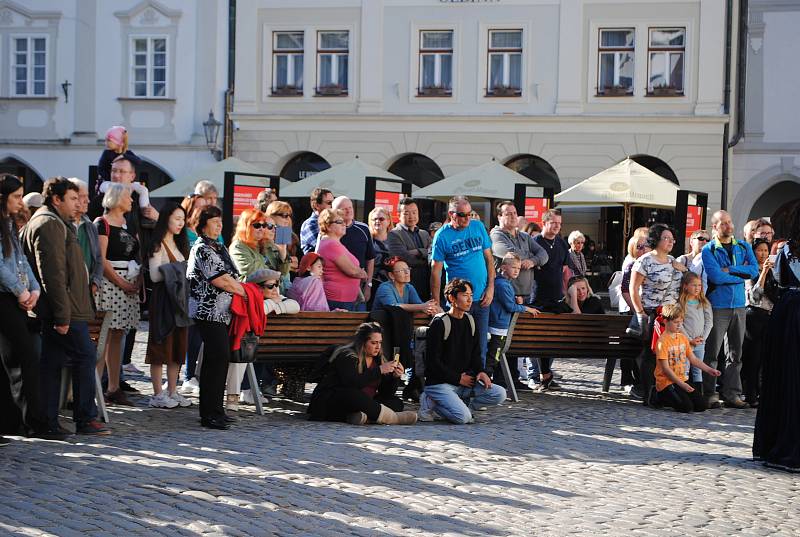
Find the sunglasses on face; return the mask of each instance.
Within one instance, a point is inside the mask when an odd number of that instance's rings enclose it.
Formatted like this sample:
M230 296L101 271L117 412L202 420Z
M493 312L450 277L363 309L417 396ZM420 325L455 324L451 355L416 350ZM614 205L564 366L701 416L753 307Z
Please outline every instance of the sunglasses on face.
M261 223L253 223L252 226L255 229L264 229L273 230L276 226L272 223L263 222Z
M460 218L465 218L470 217L471 214L472 213L451 211L451 213Z
M637 245L636 249L639 250L643 250L647 248L647 246L645 245Z
M278 216L284 218L289 218L293 215L290 213L275 213L274 216Z
M274 288L279 285L276 283L272 283L268 284L264 283L260 283L259 286L263 288L270 289L274 289Z
M386 221L386 218L384 217L378 217L373 219L375 220L373 221L377 221L381 222Z
M703 242L706 242L710 240L710 238L708 237L707 237L700 236L696 237L696 240Z

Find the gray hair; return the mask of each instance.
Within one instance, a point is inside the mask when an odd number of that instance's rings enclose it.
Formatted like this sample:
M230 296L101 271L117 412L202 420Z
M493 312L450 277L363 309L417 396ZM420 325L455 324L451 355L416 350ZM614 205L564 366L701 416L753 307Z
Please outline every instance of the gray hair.
M460 204L466 203L471 205L469 198L467 196L459 195L451 197L448 203L448 211L455 211Z
M106 211L116 208L119 204L122 197L125 192L130 193L131 191L130 186L120 183L111 183L103 198L102 205Z
M201 180L196 183L194 190L194 194L198 196L204 197L210 195L214 195L219 196L218 190L212 182L208 180Z
M67 179L78 187L79 189L88 191L89 187L88 188L88 183L76 177L71 177Z
M568 236L567 242L571 245L573 244L575 240L580 239L584 239L585 241L585 237L582 232L578 230L573 230Z

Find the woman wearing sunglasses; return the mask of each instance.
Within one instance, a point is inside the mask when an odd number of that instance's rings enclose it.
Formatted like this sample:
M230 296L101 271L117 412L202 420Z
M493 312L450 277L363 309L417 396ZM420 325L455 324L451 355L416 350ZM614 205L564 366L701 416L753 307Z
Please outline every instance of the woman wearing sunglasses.
M369 213L368 218L369 229L371 234L375 253L375 268L373 278L373 288L376 289L382 283L388 281L388 273L385 264L390 257L387 242L388 238L388 234L392 227L391 215L384 207L376 207Z
M699 275L701 278L703 286L703 292L705 293L707 289L707 280L703 266L701 251L710 240L710 235L708 231L701 229L693 232L690 239L690 251L676 259L677 262L683 264L691 271Z
M280 286L280 292L284 294L291 285L289 274L290 270L296 269L298 260L289 253L289 246L291 242L292 214L291 206L287 203L282 201L274 201L267 206L266 217L266 222L274 224L272 228L268 228L264 238L265 252L267 267L281 273ZM279 239L279 229L282 234Z
M330 310L338 308L350 311L354 311L356 301L359 295L361 282L367 279L367 272L359 266L358 260L341 242L341 238L346 234L346 227L342 211L334 209L326 209L319 214L320 237L317 247L317 252L324 261L323 272L323 285Z

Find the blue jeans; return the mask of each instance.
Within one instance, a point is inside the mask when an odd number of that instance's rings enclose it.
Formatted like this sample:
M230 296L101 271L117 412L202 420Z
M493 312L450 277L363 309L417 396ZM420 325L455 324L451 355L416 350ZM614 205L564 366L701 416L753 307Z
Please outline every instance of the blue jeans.
M332 311L335 309L343 309L349 311L356 311L355 307L355 302L345 302L328 300L327 302L330 309Z
M485 368L486 363L486 357L488 345L489 315L490 306L482 307L477 299L472 305L469 313L473 316L476 324L476 329L479 340L482 363Z
M703 379L702 374L702 370L695 366L691 366L690 380L693 382L702 382ZM695 346L692 350L696 357L701 361L703 361L705 352L705 343Z
M436 404L432 409L448 421L458 424L465 424L473 421L471 410L484 406L497 405L503 402L506 398L506 389L494 383L488 389L478 384L472 388L444 383L442 384L425 386L424 393Z
M42 358L41 363L42 393L45 403L45 409L49 425L53 428L58 427L58 416L62 366L70 366L72 371L73 399L73 418L78 427L97 418L97 409L95 401L96 348L89 336L88 323L76 321L71 322L66 335L57 334L52 325L52 320L43 321L42 334Z

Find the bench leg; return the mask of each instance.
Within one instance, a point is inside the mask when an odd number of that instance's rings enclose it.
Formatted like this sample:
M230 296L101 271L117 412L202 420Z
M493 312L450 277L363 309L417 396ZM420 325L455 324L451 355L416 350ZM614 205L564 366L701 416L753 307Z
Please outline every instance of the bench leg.
M263 407L260 390L258 386L258 381L254 369L253 362L246 364L246 374L247 374L251 392L254 398L256 409L258 415L264 415Z
M98 410L99 417L106 423L110 423L109 417L105 403L104 396L101 379L99 374L96 369L94 375L95 376L96 394L96 403Z
M505 379L507 393L509 394L513 402L518 402L519 398L516 391L514 379L511 374L505 354L503 353L500 357L500 364L504 379Z
M617 360L614 358L608 358L606 364L604 376L602 386L602 392L606 393L609 392L611 383Z

